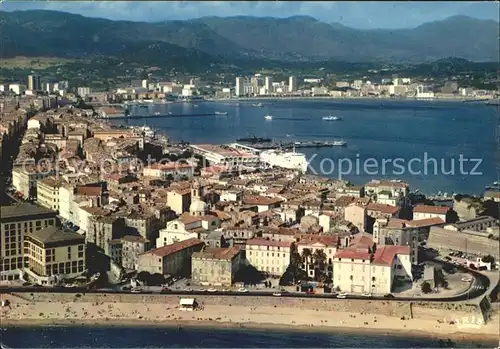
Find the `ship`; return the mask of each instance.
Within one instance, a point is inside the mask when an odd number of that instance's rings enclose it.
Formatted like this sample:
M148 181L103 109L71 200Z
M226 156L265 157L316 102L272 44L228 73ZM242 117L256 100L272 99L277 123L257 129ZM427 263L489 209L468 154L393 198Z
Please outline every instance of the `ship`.
M149 138L155 138L156 133L155 130L146 125L144 125L139 129L145 134L143 135Z
M273 118L273 116L271 115L268 115L264 116L264 119L267 120L272 120Z
M248 143L254 144L261 143L271 143L273 139L269 138L264 138L258 137L252 136L254 137L248 137L240 138L235 141L239 142Z
M228 112L219 112L217 111L213 114L217 115L221 115L226 116L228 115Z
M328 121L338 121L342 120L342 118L337 116L333 116L329 115L331 116L325 116L321 119L323 120Z
M292 152L290 152L279 150L269 150L261 152L259 156L261 162L269 166L274 167L279 167L293 170L297 170L303 173L307 171L308 166L308 162L306 158L305 154L295 152L295 148Z
M258 103L256 104L253 105L260 108L263 107L263 104L261 103Z

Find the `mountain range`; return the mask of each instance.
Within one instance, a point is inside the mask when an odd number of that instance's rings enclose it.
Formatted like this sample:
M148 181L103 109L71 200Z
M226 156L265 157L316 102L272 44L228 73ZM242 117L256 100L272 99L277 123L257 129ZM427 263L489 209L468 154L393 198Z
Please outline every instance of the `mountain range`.
M491 20L481 20L463 16L456 16L440 21L427 23L412 29L391 29L363 30L347 27L337 23L325 23L308 16L297 16L286 18L256 17L239 16L235 17L206 17L182 21L167 21L154 23L107 20L54 11L32 10L26 11L0 12L0 57L26 56L30 57L41 56L76 58L99 56L109 56L138 61L149 60L151 64L174 61L178 63L207 65L224 63L229 64L235 61L247 59L258 59L278 61L326 61L330 60L350 62L402 62L415 63L428 62L446 57L457 57L473 61L486 61L499 62L499 23Z

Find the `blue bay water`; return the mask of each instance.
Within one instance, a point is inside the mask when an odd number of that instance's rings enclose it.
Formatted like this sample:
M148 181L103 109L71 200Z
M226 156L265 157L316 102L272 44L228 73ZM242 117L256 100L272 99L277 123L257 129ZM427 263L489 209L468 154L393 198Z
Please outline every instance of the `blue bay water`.
M443 344L436 339L430 339L413 337L410 330L406 337L399 337L379 335L330 333L298 331L299 332L240 329L213 329L205 328L199 329L189 328L119 327L89 327L77 326L65 327L61 326L53 327L9 327L1 333L1 341L10 348L279 348L425 348L438 347ZM455 343L455 347L491 347L496 343Z
M215 102L183 103L150 106L150 113L197 114L220 112L229 112L227 117L215 116L129 120L128 125L147 125L161 129L172 139L177 141L184 140L193 143L221 143L232 142L241 137L251 136L268 137L283 141L330 140L343 139L349 144L344 148L299 149L310 159L310 168L320 175L339 179L339 164L344 172L349 172L349 161L353 166L351 172L340 177L360 185L374 178L402 179L408 181L413 189L417 188L427 194L439 192L481 194L485 186L498 181L500 158L495 137L500 123L497 109L490 106L457 102L381 101L366 100L346 101L316 100L263 100L264 108L256 108L252 102L229 103ZM464 162L460 169L460 155L465 159L480 159L482 163L475 169L475 162ZM344 120L337 122L325 121L321 118L327 115L341 116ZM401 158L403 168L397 168L390 164L397 158ZM273 121L264 120L264 115L273 114ZM372 167L364 167L365 160ZM409 165L410 159L417 159Z

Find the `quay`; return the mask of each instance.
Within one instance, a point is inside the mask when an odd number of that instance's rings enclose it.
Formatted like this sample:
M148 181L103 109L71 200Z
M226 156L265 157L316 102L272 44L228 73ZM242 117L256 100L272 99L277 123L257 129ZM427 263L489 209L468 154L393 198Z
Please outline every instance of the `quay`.
M252 144L252 147L259 150L285 149L291 149L312 148L335 147L343 147L347 146L347 142L343 141L305 141L303 142L295 142L273 143L268 143Z
M187 117L203 117L214 116L217 114L213 113L206 113L202 114L175 114L153 115L124 115L109 117L102 117L97 119L108 120L126 120L141 119L162 118L166 118Z

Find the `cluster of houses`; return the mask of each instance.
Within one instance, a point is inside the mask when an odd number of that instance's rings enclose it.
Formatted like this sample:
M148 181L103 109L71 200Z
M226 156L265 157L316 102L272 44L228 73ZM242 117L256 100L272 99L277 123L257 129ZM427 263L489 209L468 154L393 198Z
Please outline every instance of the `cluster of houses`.
M477 204L465 206L462 199L449 206L414 204L408 184L400 181L374 180L362 186L354 186L347 182L305 175L296 171L277 168L245 173L204 172L195 176L196 165L189 160L180 164L153 164L145 168L138 168L135 160L148 145L143 135L129 129L115 129L89 118L85 111L69 107L40 113L26 121L26 131L22 143L32 148L30 153L22 152L14 164L12 184L21 198L35 200L44 213L29 211L32 216L26 217L21 210L9 208L12 222L1 224L2 281L19 278L19 270L29 271L31 278L46 286L54 283L54 276L70 278L82 273L82 245L91 246L109 258L110 269L119 278L131 272L145 272L167 276L190 276L194 284L232 286L250 267L267 276L280 278L292 270L300 270L302 277L327 282L345 292L391 293L399 284L413 281L412 266L417 265L419 247L425 241L439 249L463 249L462 240L469 240L468 251L477 255L486 253L498 258L498 223L495 218L483 216L483 200L476 198ZM28 257L16 246L10 249L10 242L40 241ZM53 243L68 250L67 255L58 254L52 262ZM35 166L41 158L47 159L53 171ZM104 172L97 164L106 159L114 170ZM63 227L55 227L56 217L63 222ZM39 225L39 215L52 217L48 223L44 217ZM486 240L491 249L481 247Z

